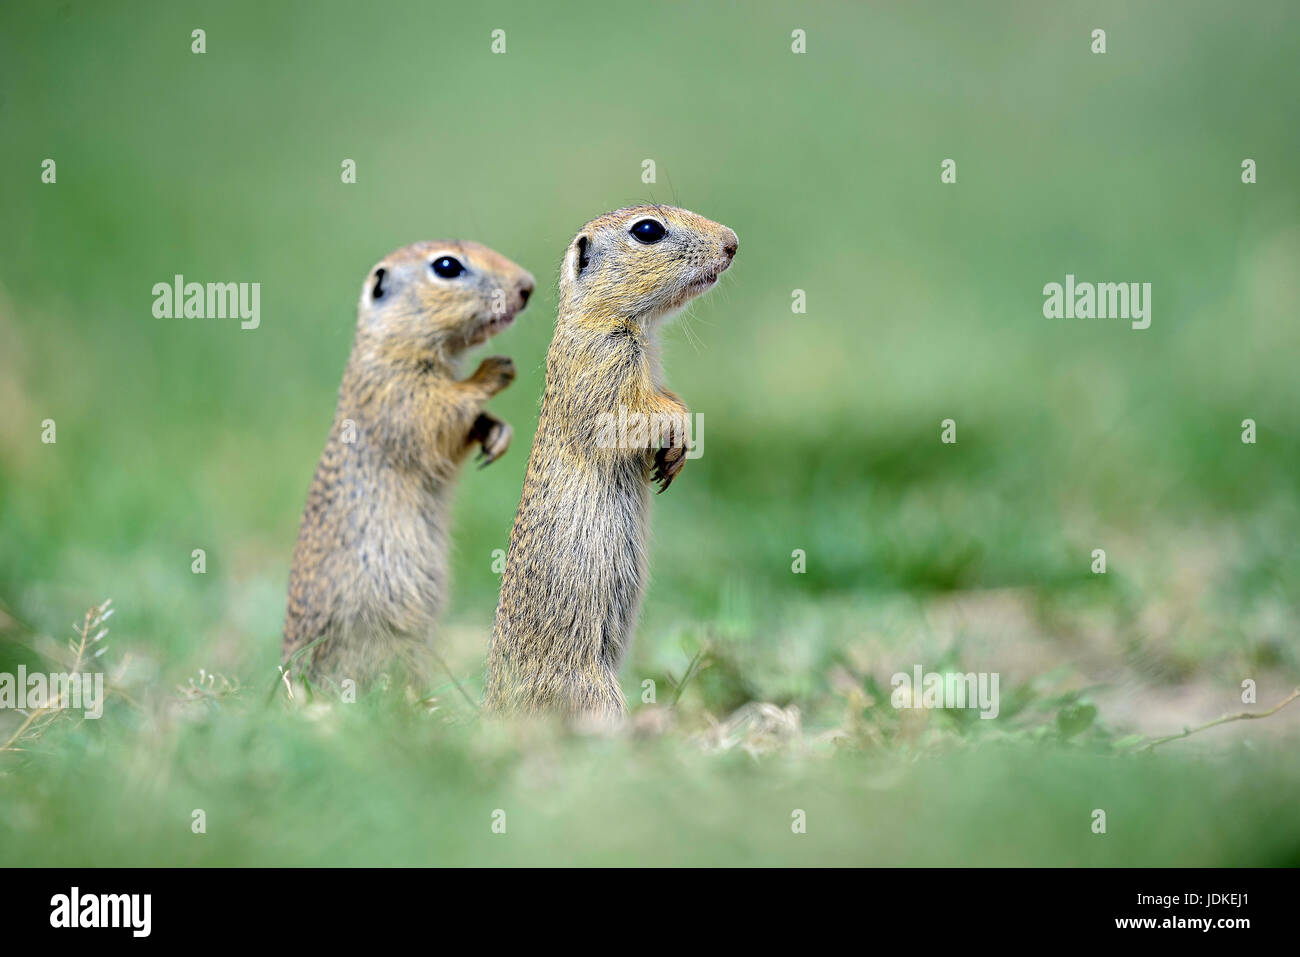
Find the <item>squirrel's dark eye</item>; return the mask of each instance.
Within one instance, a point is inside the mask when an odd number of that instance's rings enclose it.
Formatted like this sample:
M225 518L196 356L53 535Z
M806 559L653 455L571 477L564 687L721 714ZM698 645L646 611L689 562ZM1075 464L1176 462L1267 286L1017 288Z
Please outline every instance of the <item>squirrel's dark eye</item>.
M383 286L386 270L382 268L378 268L374 275L374 284L372 290L372 298L377 299L382 298L385 293Z
M640 220L631 227L630 234L643 244L654 244L663 239L666 234L664 226L652 219Z
M435 260L431 264L432 270L439 276L443 278L450 279L454 278L462 274L465 270L460 261L452 257L445 256Z

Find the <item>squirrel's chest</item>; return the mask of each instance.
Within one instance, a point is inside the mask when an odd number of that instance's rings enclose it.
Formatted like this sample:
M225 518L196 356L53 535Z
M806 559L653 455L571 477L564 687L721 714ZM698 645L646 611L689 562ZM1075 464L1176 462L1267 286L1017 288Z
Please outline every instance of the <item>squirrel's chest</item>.
M646 541L648 533L648 490L641 472L636 467L571 471L552 491L543 507L539 501L530 518L537 523L538 536L534 544L553 553L553 567L571 568L575 586L588 581L600 592L634 592L640 587L644 574Z
M448 517L444 497L380 471L364 489L352 509L352 538L363 590L375 610L399 626L408 621L413 626L436 613L445 595L447 574Z

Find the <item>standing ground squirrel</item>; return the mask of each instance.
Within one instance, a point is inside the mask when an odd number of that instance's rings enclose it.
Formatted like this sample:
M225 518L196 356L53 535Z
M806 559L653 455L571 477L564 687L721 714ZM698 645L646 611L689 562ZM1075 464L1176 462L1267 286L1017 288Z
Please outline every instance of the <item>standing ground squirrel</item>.
M618 720L626 710L617 672L635 623L646 580L646 540L650 482L665 490L685 464L685 431L673 428L662 443L652 429L642 432L643 439L610 443L602 438L600 423L622 414L684 424L690 410L662 384L657 323L712 286L737 253L737 236L731 229L679 208L641 206L613 211L587 224L570 245L561 270L557 328L548 352L545 393L509 548L488 660L486 705L495 711L552 711L573 717Z
M372 268L361 294L354 345L342 379L334 422L316 470L303 513L290 577L283 647L284 659L312 644L292 667L316 679L370 681L391 664L402 666L415 681L425 678L433 625L448 590L447 546L448 504L456 472L475 443L484 466L499 457L510 443L510 425L482 410L486 401L510 384L516 372L510 358L488 357L466 380L456 377L459 354L507 327L526 304L535 284L531 274L487 247L473 242L429 241L398 249Z

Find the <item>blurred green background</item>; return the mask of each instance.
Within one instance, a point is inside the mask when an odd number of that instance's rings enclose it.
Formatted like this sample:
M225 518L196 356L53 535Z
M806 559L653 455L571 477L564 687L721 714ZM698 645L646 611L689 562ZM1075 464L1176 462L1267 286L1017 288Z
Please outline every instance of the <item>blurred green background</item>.
M1300 470L1297 5L1279 0L1232 9L1211 2L871 5L843 3L366 4L6 3L0 13L0 408L0 670L51 663L85 608L111 595L118 609L105 659L121 691L100 723L62 719L0 757L0 858L3 863L1300 863L1298 716L1288 711L1134 756L1130 734L1158 735L1241 709L1240 682L1258 681L1261 707L1281 700L1300 675ZM455 507L455 580L442 648L455 678L477 697L498 584L491 553L507 544L541 392L559 259L577 227L602 211L643 200L681 205L735 228L741 243L735 267L665 333L667 381L705 421L705 452L653 506L652 583L624 680L631 701L654 679L660 702L641 721L668 731L601 741L483 725L445 681L431 717L384 696L329 712L263 702L275 679L287 575L300 509L329 425L365 271L390 249L422 238L475 238L535 272L540 288L518 323L483 350L513 356L521 374L491 406L517 429L505 460L462 477ZM888 676L917 665L1002 674L1003 718L902 714L888 707ZM1044 319L1042 287L1065 278L1152 283L1153 323ZM261 282L261 324L153 317L151 287L179 273L194 281ZM236 694L194 693L200 667L240 683ZM1108 836L1090 834L1091 809L1111 808ZM493 808L513 814L508 838L489 832ZM791 808L809 810L809 834L790 834ZM191 835L191 809L208 810L209 834ZM1108 574L1091 574L1092 549L1107 550ZM957 421L957 445L939 442L943 418ZM1092 29L1107 30L1107 54L1090 53ZM1258 422L1258 444L1240 442L1242 419ZM1258 163L1258 184L1241 184L1242 159ZM207 574L191 574L192 549L207 550ZM957 161L957 184L939 183L943 159ZM492 30L506 30L507 54L491 54ZM57 161L57 184L40 182L44 158ZM807 31L807 54L791 53L793 29ZM791 313L792 290L806 290L807 314ZM356 160L357 183L340 182L342 160ZM44 419L57 421L57 444L40 442ZM656 161L657 183L641 183L642 160ZM0 744L21 717L0 712Z

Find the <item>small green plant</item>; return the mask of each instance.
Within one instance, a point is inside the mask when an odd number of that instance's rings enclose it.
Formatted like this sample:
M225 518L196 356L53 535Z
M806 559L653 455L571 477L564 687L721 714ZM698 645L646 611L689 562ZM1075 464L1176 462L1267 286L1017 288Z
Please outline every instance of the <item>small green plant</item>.
M72 626L77 637L67 642L67 650L69 657L58 661L62 671L75 675L81 672L84 664L101 657L109 648L103 641L109 630L105 624L114 612L111 598L87 610L81 623ZM58 720L69 703L63 699L68 690L64 685L56 697L39 707L24 712L24 720L0 747L0 753L26 750L21 746L41 736L48 727Z

